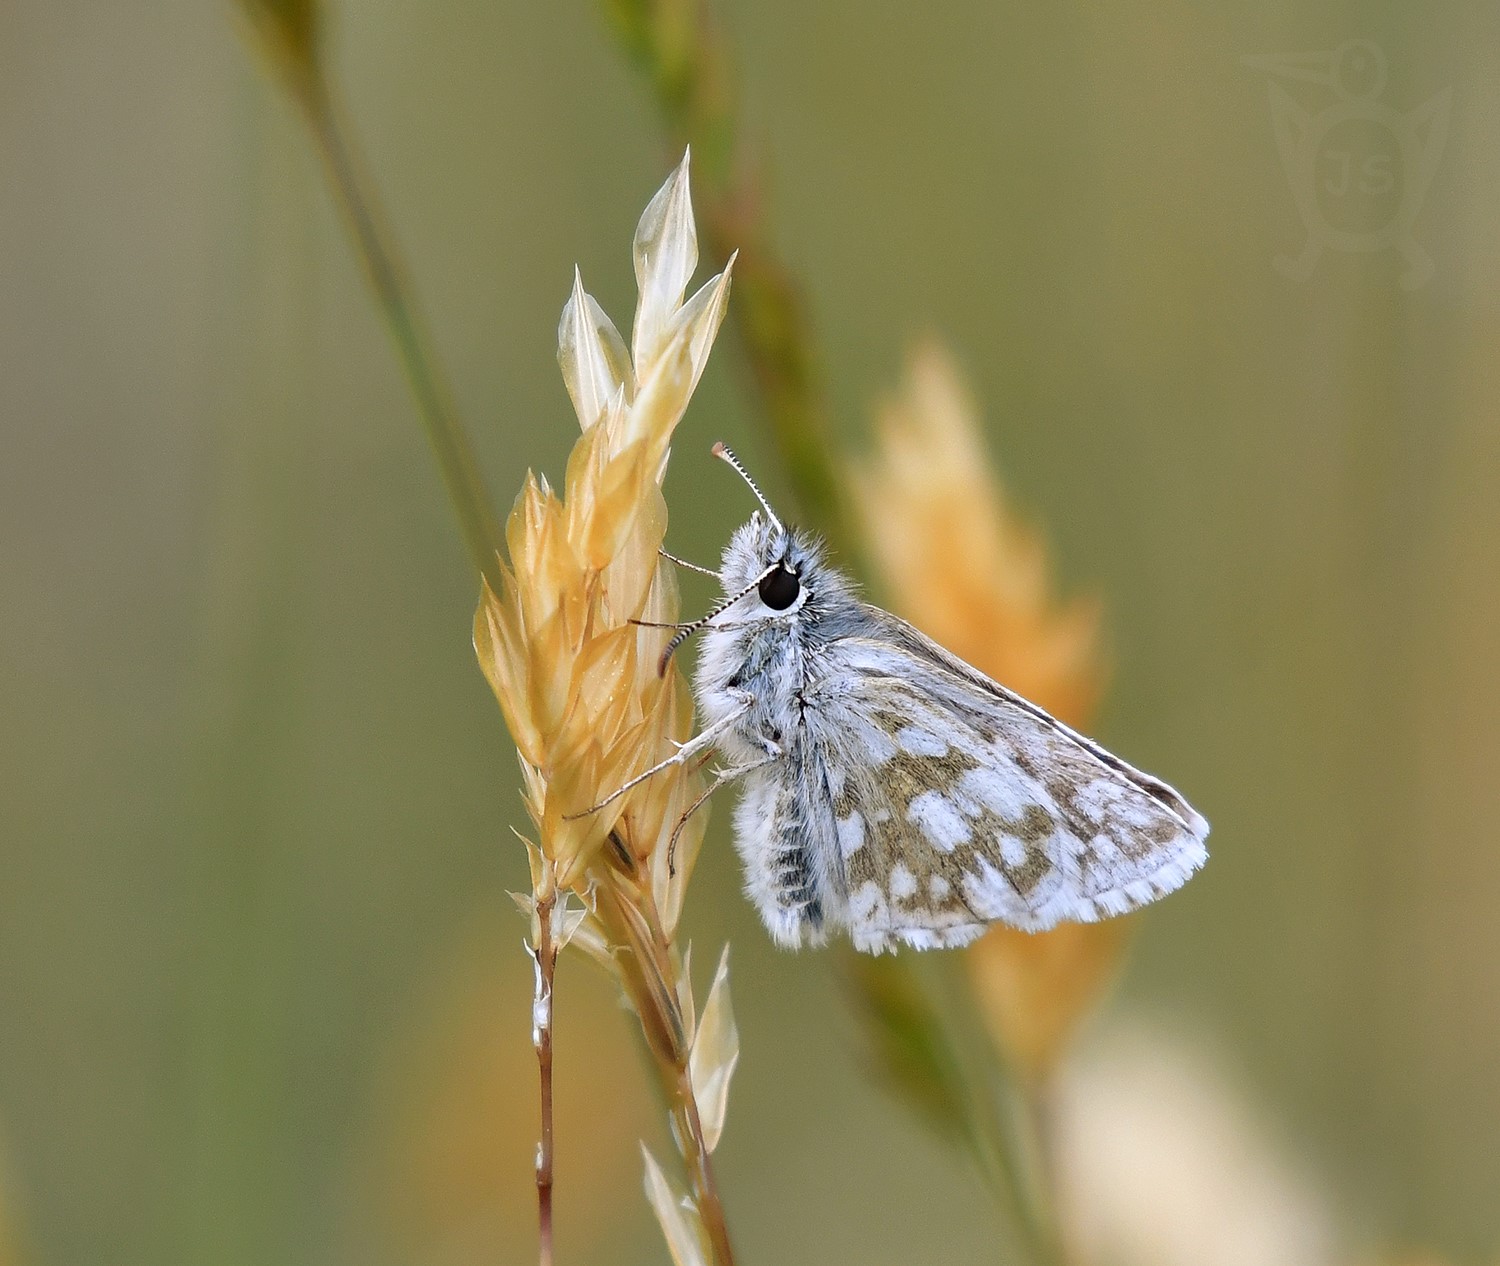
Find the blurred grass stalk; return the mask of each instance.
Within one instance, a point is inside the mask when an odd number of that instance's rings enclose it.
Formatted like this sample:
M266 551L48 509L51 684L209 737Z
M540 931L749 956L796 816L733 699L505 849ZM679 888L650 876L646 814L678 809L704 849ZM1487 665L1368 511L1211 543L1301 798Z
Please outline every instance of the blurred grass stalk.
M979 411L953 360L929 339L913 348L898 390L881 404L873 451L851 471L855 506L874 574L895 608L965 660L1072 725L1083 725L1101 692L1098 604L1086 599L1064 601L1054 592L1049 555L1039 536L1008 505L1003 484L986 453ZM1034 935L998 923L954 960L969 968L948 1015L948 1026L959 1036L972 1027L975 1010L1013 1080L1006 1125L1016 1138L1017 1160L1025 1160L1038 1207L1020 1209L1038 1220L1027 1232L1055 1259L1065 1256L1057 1213L1053 1103L1056 1079L1084 1019L1090 1014L1117 972L1133 924L1118 918L1090 924L1065 923ZM983 1081L975 1103L986 1107Z
M850 559L855 540L843 485L834 463L829 412L822 388L822 371L805 304L794 278L773 252L757 165L745 148L738 117L729 47L702 0L601 0L603 12L628 57L650 85L675 153L692 146L699 191L699 212L713 256L721 261L738 250L734 320L763 409L797 502L836 549Z
M404 369L468 551L484 584L493 592L502 591L503 575L500 559L504 543L470 443L453 402L453 396L431 353L398 249L347 130L323 60L322 7L314 0L240 0L240 9L257 36L272 67L302 115ZM538 1061L541 1118L535 1170L541 1266L550 1266L553 1259L552 1196L553 1181L552 992L558 947L555 932L556 891L549 882L536 899L541 931L529 945L537 977L533 1009L533 1039Z
M471 445L454 405L453 394L433 357L399 250L344 119L335 88L329 79L323 57L323 8L316 0L239 0L239 8L255 31L271 65L302 114L402 364L473 563L494 592L500 587L499 561L504 543Z
M965 1004L962 995L951 987L954 978L945 955L929 973L914 969L907 959L864 956L850 951L842 956L843 977L871 1041L878 1078L897 1096L905 1099L939 1136L959 1147L967 1155L1032 1266L1061 1266L1066 1261L1048 1171L1026 1160L1037 1145L1024 1134L1035 1122L1029 1114L1009 1112L996 1096L992 1054L979 1048L954 1012ZM946 982L934 982L934 975L947 976Z

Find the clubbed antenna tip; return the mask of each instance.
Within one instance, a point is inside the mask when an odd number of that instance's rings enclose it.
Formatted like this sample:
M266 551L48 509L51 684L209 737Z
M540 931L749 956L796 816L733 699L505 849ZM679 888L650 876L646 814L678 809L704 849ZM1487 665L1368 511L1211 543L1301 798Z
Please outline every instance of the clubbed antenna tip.
M726 462L738 473L753 493L768 517L769 521L778 532L784 531L783 524L772 509L756 483L740 461L726 444L718 440L711 449L712 455Z

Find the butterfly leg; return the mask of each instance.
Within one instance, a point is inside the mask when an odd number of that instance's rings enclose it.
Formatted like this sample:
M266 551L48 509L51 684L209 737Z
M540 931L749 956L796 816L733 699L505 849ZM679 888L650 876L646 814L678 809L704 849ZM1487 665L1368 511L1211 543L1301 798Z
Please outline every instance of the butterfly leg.
M716 792L729 783L778 759L780 752L779 746L775 753L767 755L761 759L718 771L706 789L679 818L670 836L668 848L668 861L669 875L676 877L675 859L677 842L688 821Z
M673 754L649 769L629 780L590 808L565 816L565 820L575 820L593 814L649 778L670 767L683 764L716 744L719 737L743 718L750 705L746 703L718 720L685 743L677 744Z

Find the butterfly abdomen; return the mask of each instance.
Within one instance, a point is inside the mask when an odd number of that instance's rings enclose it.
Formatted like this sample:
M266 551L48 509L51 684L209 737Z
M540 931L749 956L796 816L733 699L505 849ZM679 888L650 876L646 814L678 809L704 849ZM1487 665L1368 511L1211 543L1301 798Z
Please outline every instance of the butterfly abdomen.
M749 775L735 813L735 841L743 864L746 891L777 943L790 949L823 942L828 913L828 894L816 850L817 826L780 771L774 767Z

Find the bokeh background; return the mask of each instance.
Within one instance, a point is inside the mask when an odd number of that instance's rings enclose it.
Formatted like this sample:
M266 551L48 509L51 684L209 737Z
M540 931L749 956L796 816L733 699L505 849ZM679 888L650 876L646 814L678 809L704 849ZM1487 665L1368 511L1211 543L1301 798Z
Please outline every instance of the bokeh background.
M736 47L748 117L768 159L778 243L808 287L843 439L856 449L914 334L938 331L967 369L1011 493L1047 535L1064 589L1102 601L1112 670L1099 736L1186 790L1214 823L1212 865L1145 920L1125 980L1083 1047L1082 1129L1124 1128L1115 1161L1159 1192L1194 1177L1154 1165L1152 1122L1191 1132L1196 1107L1217 1123L1198 1174L1264 1153L1266 1199L1343 1262L1426 1245L1453 1262L1490 1261L1500 1241L1500 661L1500 9L1478 1L1093 7L778 2L718 6ZM225 3L9 0L0 32L0 1108L0 1260L33 1263L502 1263L532 1261L534 1085L521 924L504 892L525 885L513 753L467 642L475 588L398 367L299 124ZM380 0L335 6L330 53L499 505L531 465L558 474L575 429L552 356L573 264L623 325L633 304L629 234L671 164L651 107L593 6ZM872 1085L826 956L774 953L744 900L720 812L688 908L702 972L729 939L744 1054L717 1163L746 1262L993 1261L995 1215L969 1171ZM1427 284L1403 290L1398 256L1330 251L1300 284L1272 267L1307 236L1276 143L1262 54L1318 52L1360 36L1385 50L1396 112L1452 89L1451 121L1412 230L1435 264ZM592 967L564 960L558 1005L561 1259L615 1264L666 1260L639 1187L638 1137L666 1146L625 1017ZM706 450L727 437L777 493L784 490L725 338L680 433L670 484L673 546L706 561L747 509ZM1358 159L1403 133L1368 124L1338 142ZM1335 100L1326 86L1286 83L1314 114ZM1378 218L1394 194L1326 210Z

